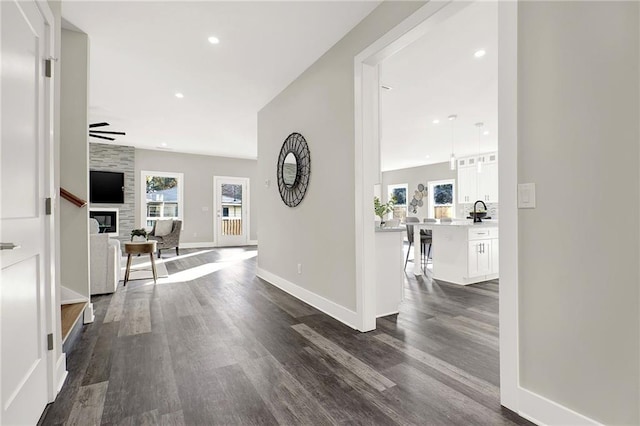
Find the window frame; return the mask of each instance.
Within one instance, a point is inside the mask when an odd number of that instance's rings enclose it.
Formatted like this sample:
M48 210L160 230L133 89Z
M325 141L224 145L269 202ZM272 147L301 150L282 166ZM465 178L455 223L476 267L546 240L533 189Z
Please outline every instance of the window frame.
M184 173L176 172L154 171L143 170L140 172L141 180L140 184L141 192L140 225L148 231L152 230L153 226L149 227L146 222L150 220L155 221L161 219L174 219L182 221L182 229L184 229ZM166 178L174 178L178 181L177 202L177 216L170 216L148 217L147 214L147 210L148 206L146 196L146 176L154 176ZM164 214L164 209L161 209L161 214Z

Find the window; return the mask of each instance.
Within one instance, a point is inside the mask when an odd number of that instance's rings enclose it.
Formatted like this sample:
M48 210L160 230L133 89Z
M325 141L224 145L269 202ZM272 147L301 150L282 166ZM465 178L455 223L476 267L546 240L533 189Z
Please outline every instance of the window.
M402 223L405 219L407 214L407 202L408 184L395 184L387 186L388 196L389 201L394 197L396 198L396 202L393 213L393 219L399 219Z
M429 208L428 217L437 219L444 218L453 218L455 210L455 180L445 180L441 181L437 181L429 182Z
M142 225L148 229L152 228L157 219L165 219L170 218L182 220L184 207L183 202L183 183L184 179L182 173L156 172L142 171L141 177L143 200Z

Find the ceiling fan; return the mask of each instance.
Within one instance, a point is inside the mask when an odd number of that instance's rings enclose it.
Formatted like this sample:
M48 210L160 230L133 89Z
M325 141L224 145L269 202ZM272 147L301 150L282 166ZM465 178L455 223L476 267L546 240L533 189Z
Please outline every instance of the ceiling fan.
M110 124L106 122L95 123L89 124L89 136L91 137L103 139L111 141L115 141L115 138L104 135L126 135L126 132L105 131L99 130L93 130L91 129L102 127L109 126Z

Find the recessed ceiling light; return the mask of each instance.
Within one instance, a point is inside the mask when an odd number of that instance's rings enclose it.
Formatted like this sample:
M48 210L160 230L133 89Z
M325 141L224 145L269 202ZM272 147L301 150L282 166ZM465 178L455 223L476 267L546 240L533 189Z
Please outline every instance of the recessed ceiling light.
M434 119L433 122L433 124L437 124L441 121L438 119Z
M163 147L166 147L167 145L167 143L163 143L165 142L161 143L162 148Z
M487 136L485 135L489 135L489 131L485 131L484 130L483 135Z
M479 58L480 58L486 55L486 51L483 49L479 49L474 53L474 57Z
M180 99L184 98L184 94L180 92L176 92L178 93L175 93L175 97L179 98Z
M209 43L214 44L219 44L220 40L217 37L213 36L209 36L208 39Z
M430 158L430 155L426 155L425 158L428 159Z

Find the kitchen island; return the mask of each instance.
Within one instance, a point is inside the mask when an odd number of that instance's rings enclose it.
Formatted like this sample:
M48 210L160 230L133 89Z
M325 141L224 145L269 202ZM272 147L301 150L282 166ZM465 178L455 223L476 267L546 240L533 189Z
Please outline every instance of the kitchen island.
M466 285L499 278L499 238L497 221L487 220L476 224L471 220L456 220L452 222L412 223L414 231L414 272L416 276L422 275L421 258L420 229L427 229L432 231L433 250L431 250L433 265L433 278L439 280L462 285Z

